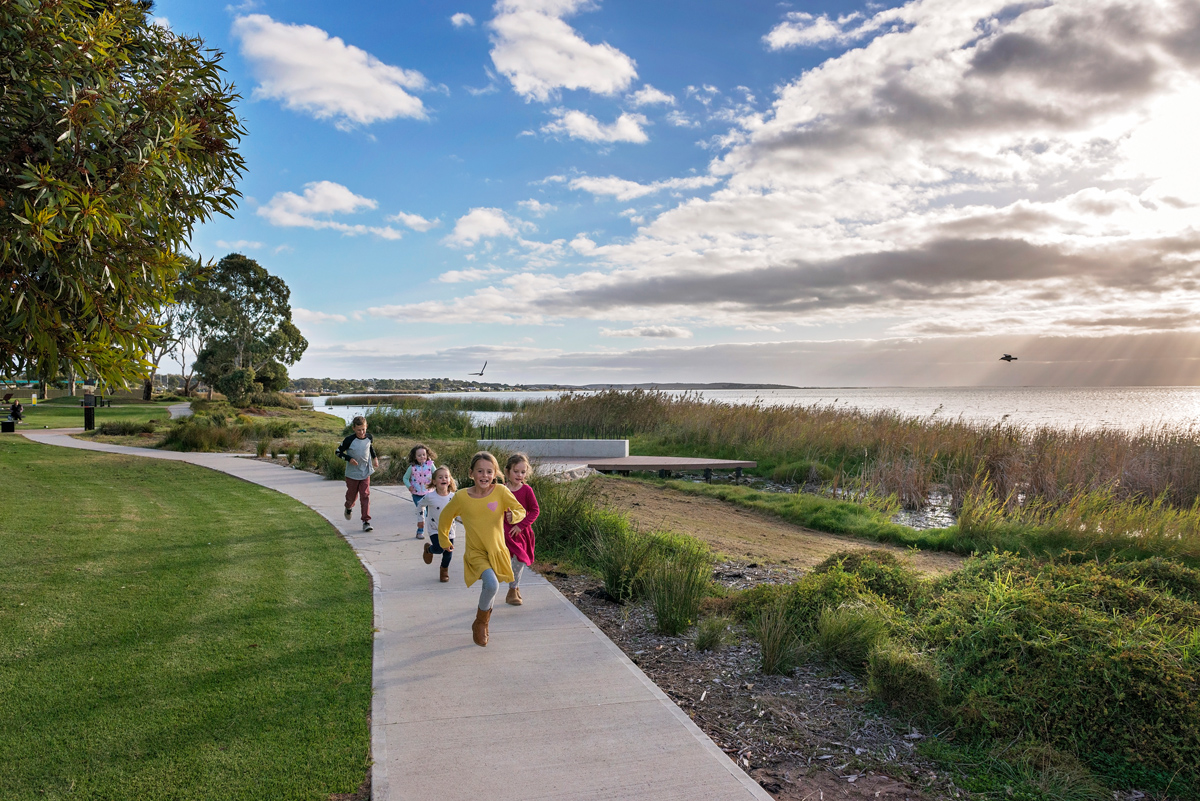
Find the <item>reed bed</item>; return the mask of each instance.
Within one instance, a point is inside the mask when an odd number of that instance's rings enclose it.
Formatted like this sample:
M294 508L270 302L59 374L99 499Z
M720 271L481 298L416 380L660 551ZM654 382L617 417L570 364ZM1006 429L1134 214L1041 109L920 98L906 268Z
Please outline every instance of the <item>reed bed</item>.
M414 410L429 409L433 410L511 412L519 410L527 402L519 399L477 398L469 397L426 397L414 395L362 395L327 398L325 406L370 406L391 407L395 409Z
M908 416L892 412L867 412L824 405L775 407L762 404L738 405L706 400L693 394L675 396L653 391L611 391L528 402L512 416L511 426L572 426L630 430L640 452L756 459L764 476L783 465L807 463L806 474L828 469L866 482L885 495L895 493L904 506L919 507L935 485L950 488L956 509L968 493L988 484L998 497L1022 501L1033 497L1060 504L1082 493L1106 490L1116 499L1162 499L1171 506L1190 507L1200 498L1200 428L1151 427L1135 432L976 424L959 419Z

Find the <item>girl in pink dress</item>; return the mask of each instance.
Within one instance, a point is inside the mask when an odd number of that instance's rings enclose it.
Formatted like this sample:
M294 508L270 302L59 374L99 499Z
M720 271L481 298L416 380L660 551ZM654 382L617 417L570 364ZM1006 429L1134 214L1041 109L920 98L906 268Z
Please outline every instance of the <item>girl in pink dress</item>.
M507 460L505 468L505 485L513 494L526 511L525 518L514 524L504 522L505 544L510 552L513 576L506 599L506 603L519 606L524 603L518 588L524 567L532 565L535 557L535 537L532 526L540 511L534 492L526 482L531 469L528 457L522 453L515 453Z

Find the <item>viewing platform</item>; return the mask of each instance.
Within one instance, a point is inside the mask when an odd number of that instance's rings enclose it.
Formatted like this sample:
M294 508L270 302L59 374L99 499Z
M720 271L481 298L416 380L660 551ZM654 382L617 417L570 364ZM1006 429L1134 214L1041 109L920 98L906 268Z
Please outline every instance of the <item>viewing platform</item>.
M658 471L660 478L667 478L670 472L703 470L706 481L711 480L713 470L733 470L737 479L740 480L743 468L753 468L757 466L756 461L750 461L662 456L627 456L619 458L607 458L588 460L585 466L603 473L618 473L626 476L632 471Z

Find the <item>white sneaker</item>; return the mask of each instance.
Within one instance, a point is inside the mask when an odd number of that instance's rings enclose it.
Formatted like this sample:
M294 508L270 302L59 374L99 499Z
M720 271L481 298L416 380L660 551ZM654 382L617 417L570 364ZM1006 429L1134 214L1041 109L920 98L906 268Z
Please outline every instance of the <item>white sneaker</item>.
M344 508L344 516L346 520L350 520L352 516L352 508Z
M373 531L373 527L369 521L363 521L363 531L368 532Z

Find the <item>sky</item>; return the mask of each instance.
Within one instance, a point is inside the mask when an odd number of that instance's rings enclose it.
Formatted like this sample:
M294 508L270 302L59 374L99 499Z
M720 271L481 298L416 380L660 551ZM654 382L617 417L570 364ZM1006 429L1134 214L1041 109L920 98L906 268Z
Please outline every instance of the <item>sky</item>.
M486 378L507 383L764 382L807 386L1098 385L1200 385L1200 0L914 0L908 3L519 0L484 2L253 0L234 5L158 0L156 22L220 50L248 133L239 147L247 162L238 212L197 227L191 249L206 259L241 251L289 283L295 318L311 345L291 376L465 378L487 361Z

